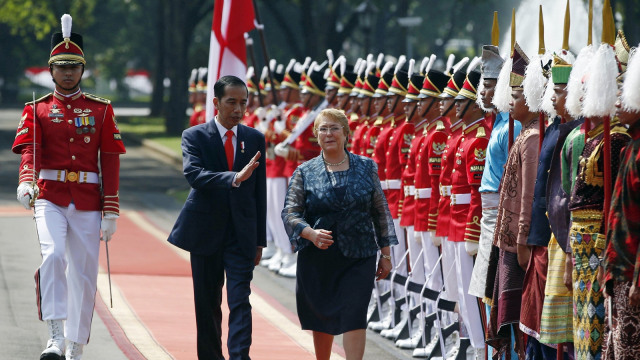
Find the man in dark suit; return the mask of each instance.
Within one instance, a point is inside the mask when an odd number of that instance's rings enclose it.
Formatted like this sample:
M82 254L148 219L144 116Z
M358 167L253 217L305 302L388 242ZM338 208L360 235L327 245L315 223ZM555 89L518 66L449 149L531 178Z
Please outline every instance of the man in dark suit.
M251 342L251 306L249 302L250 288L254 267L259 263L266 240L266 174L264 162L258 162L265 149L265 137L258 131L240 124L246 109L248 91L243 81L234 76L223 76L214 85L214 105L218 113L214 120L184 130L182 138L183 162L184 174L192 189L168 239L170 243L190 252L194 290L197 331L197 347L199 359L222 359L221 328L222 319L221 304L225 273L227 281L227 299L229 310L229 331L227 344L230 359L249 359L249 350Z

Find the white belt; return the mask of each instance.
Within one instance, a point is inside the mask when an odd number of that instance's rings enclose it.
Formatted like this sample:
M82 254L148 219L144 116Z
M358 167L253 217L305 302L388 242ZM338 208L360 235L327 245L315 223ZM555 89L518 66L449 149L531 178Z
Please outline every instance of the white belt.
M397 190L401 189L402 183L401 185L401 180L397 179L393 179L391 180L386 180L388 188L388 189L393 190Z
M470 204L471 199L471 195L472 194L469 193L465 194L451 194L451 205Z
M450 196L451 194L451 186L449 185L440 185L440 195L443 196Z
M405 185L404 188L404 193L405 197L411 197L415 196L416 190L414 185Z
M380 183L382 190L388 190L388 188L386 180L381 180Z
M40 179L67 182L90 183L95 184L99 183L99 178L98 173L92 172L86 172L82 171L74 172L70 172L66 170L41 169L39 176Z
M432 194L432 189L430 188L422 188L420 189L416 189L416 198L419 199L424 199L431 198Z

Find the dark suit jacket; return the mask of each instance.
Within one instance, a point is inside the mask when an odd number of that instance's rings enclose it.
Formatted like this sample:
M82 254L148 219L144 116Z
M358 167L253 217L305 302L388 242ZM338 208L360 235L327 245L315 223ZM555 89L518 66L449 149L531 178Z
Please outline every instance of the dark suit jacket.
M169 237L169 242L185 250L202 255L210 255L217 251L230 235L234 236L243 252L251 259L255 258L257 246L266 246L266 189L265 138L258 130L238 124L236 151L233 170L229 172L224 147L218 130L213 120L207 123L192 127L184 131L182 136L183 172L192 189L188 197ZM259 165L254 171L250 178L243 182L236 188L231 185L235 174L243 168L259 150L262 154Z

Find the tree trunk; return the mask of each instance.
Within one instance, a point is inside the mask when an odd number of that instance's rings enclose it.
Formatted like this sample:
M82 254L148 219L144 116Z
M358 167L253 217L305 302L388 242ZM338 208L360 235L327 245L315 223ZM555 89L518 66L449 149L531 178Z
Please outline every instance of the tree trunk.
M165 11L167 4L167 0L161 0L156 3L156 6L155 32L157 36L156 41L157 45L153 75L153 89L150 107L151 116L160 116L163 114L164 96L165 58L165 18Z
M188 91L188 73L187 59L188 43L185 39L189 39L192 33L193 26L188 26L186 21L188 15L186 7L183 1L169 1L169 10L167 15L169 28L173 30L168 35L168 44L166 56L168 60L168 74L171 81L170 90L170 98L167 107L165 122L166 131L170 135L180 135L184 128L187 120L185 112L187 108L188 102L187 89Z

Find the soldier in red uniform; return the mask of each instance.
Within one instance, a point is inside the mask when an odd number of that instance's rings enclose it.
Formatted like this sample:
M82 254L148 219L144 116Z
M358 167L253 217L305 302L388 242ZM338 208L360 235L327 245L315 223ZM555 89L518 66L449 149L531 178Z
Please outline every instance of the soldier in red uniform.
M414 233L415 201L415 189L414 182L416 167L417 154L423 140L427 122L417 111L418 97L422 85L424 81L424 76L413 72L415 61L411 58L409 66L407 92L403 104L407 120L404 125L402 142L398 162L405 162L402 172L402 195L403 210L400 216L400 225L406 232L406 241L409 251L409 263L411 271L409 278L411 282L421 285L425 283L425 274L420 239L416 238ZM415 323L414 319L410 318L409 309L419 305L422 301L422 295L418 293L412 293L410 297L412 302L405 310L405 319L411 328ZM400 339L396 338L396 343L403 343L406 339Z
M66 14L62 17L62 32L52 35L52 48L49 61L51 75L55 84L55 91L25 106L12 150L21 156L18 192L18 200L29 210L33 205L43 261L35 275L39 318L47 323L50 339L40 359L64 359L66 350L66 359L80 359L83 347L89 339L97 283L100 231L104 241L109 241L116 230L116 220L119 215L119 155L125 152L110 101L82 92L79 87L85 64L81 34L71 33L71 17Z
M387 62L377 78L377 83L371 101L373 105L374 113L371 117L371 125L365 134L362 149L363 155L373 158L378 164L378 174L380 178L383 191L386 193L386 183L384 183L384 167L381 168L379 161L385 162L381 157L376 160L375 153L378 138L382 129L390 126L391 121L393 116L389 112L386 106L386 95L388 87L392 80L393 74L387 72L393 67L393 62Z
M372 97L379 81L379 78L371 72L374 69L375 63L371 63L372 66L368 66L362 77L361 86L357 95L359 102L359 111L360 123L353 132L352 141L351 140L352 146L351 151L357 155L368 156L366 153L367 143L366 135L373 122L372 119L376 119L371 115L374 111Z
M259 120L258 113L258 109L261 108L261 99L259 95L258 88L254 82L254 78L255 74L254 67L250 66L247 70L245 82L246 82L248 91L249 92L247 108L245 112L243 123L247 126L255 128ZM265 255L263 252L263 259Z
M189 127L205 123L206 121L206 109L205 102L206 104L207 84L207 77L208 69L203 67L198 69L198 81L196 85L195 100L194 111L190 118L189 123Z
M470 345L477 358L484 357L484 323L481 318L480 305L478 298L468 293L474 260L473 256L477 254L480 230L480 221L482 214L482 203L479 189L483 173L489 136L489 131L485 123L483 111L477 103L477 89L479 85L481 74L474 68L481 63L481 58L476 58L468 67L466 80L455 99L456 117L463 121L463 130L456 147L451 177L450 214L450 226L448 240L455 250L455 257L459 305L462 322L466 328L469 338L461 338L460 347L460 352L464 353Z
M441 151L434 151L433 142L445 143L449 129L448 119L441 117L439 107L439 96L450 78L439 70L429 70L435 60L435 56L432 56L425 72L426 73L418 99L418 115L425 120L425 126L421 133L422 139L416 151L414 180L415 192L414 217L414 229L417 242L421 243L423 253L422 257L425 276L432 273L427 285L430 289L438 291L442 288L442 277L438 260L440 253L439 249L432 243L429 231L429 205L433 202L436 213L439 196L438 190L432 191L432 181L435 179L436 183L433 189L438 189L440 169L440 159ZM415 337L409 341L399 345L400 347L415 348L422 334L419 330ZM420 348L415 350L414 355L422 354L427 355L425 348ZM429 162L431 158L438 159L437 163ZM421 321L420 331L425 326Z
M438 144L438 150L442 153L440 164L441 165L439 186L440 198L438 202L438 207L437 222L434 236L430 237L435 246L442 246L442 259L444 284L445 290L444 297L452 301L458 301L458 296L455 265L455 249L452 242L448 242L450 220L451 222L450 211L451 178L455 157L455 149L459 139L462 135L462 120L457 118L454 107L454 100L462 86L466 77L466 72L459 70L454 70L452 75L447 85L441 94L441 102L440 106L441 116L448 118L451 125L449 134L443 150L442 144ZM429 159L431 164L432 158ZM458 69L462 67L458 65Z
M272 258L264 261L263 265L285 277L296 277L296 270L297 254L292 251L290 243L280 216L284 205L287 186L287 175L285 171L286 160L282 157L276 156L274 150L277 145L286 139L290 132L286 130L288 124L292 124L291 128L295 125L304 112L304 108L300 102L300 93L299 89L300 73L294 70L295 60L291 60L286 69L279 87L279 95L282 102L278 107L272 107L267 113L266 117L269 123L269 127L265 133L265 138L267 142L266 158L267 174L267 226L271 233L273 241L277 251ZM280 77L276 73L276 78Z

